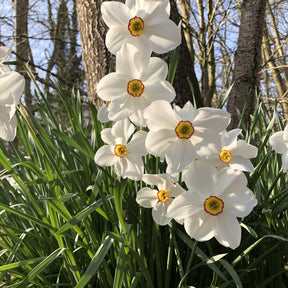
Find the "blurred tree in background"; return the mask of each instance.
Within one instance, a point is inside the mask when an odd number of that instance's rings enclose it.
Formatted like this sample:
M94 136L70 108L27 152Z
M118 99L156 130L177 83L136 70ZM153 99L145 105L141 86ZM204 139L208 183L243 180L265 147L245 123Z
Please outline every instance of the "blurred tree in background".
M171 0L171 18L177 23L181 22L183 36L176 76L173 84L177 93L176 103L181 105L193 97L187 79L191 81L197 106L218 106L228 88L234 83L227 108L233 115L233 127L237 126L246 98L250 95L251 102L243 116L244 122L249 121L249 114L253 113L254 93L258 88L268 108L276 97L279 101L279 110L286 119L288 115L287 92L288 75L287 68L287 40L288 28L287 17L288 5L287 1L279 0L260 1L252 0ZM97 83L109 71L112 57L105 47L106 27L101 17L100 9L102 1L88 0L84 1L72 0L38 0L33 2L16 0L0 3L0 37L1 45L12 46L16 56L15 60L29 63L35 73L35 77L44 85L49 101L55 102L55 109L62 111L53 94L53 84L48 80L51 76L56 78L67 93L74 87L80 88L81 94L88 97L98 108L101 104L96 94ZM28 78L25 93L25 105L32 109L33 101L30 90ZM169 62L170 54L162 56Z

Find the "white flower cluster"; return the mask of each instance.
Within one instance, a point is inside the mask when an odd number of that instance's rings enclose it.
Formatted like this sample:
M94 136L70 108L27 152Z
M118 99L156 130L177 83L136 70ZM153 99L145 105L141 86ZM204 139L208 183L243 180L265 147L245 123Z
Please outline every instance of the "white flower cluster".
M20 98L23 91L25 82L23 77L18 73L14 71L10 71L9 67L3 64L10 56L11 50L9 47L3 46L5 47L0 47L0 138L1 138L7 141L13 141L16 135L17 124L17 120L15 114L16 108L19 103Z
M103 141L108 144L98 148L94 160L98 166L114 166L115 173L120 177L143 181L154 188L145 187L138 192L136 200L142 206L151 208L154 221L161 225L166 225L173 219L184 225L186 232L193 238L199 241L205 241L214 237L223 245L234 249L239 246L241 238L241 228L236 217L246 217L257 203L254 193L247 187L247 180L242 171L253 172L254 168L249 159L257 156L257 148L237 139L242 130L238 129L227 132L226 129L230 121L230 114L224 110L209 108L195 109L189 101L183 108L170 104L175 97L175 92L171 84L166 81L168 70L167 64L159 58L150 56L152 52L163 53L175 48L181 43L181 34L179 28L169 19L170 5L168 0L126 0L125 4L117 2L104 2L101 9L103 18L109 29L106 39L106 44L109 50L116 55L116 70L102 78L97 87L98 96L109 104L99 110L99 120L104 122L113 121L112 128L103 129L101 135ZM166 174L144 174L144 167L142 157L149 153L164 160L167 164ZM184 176L187 191L172 179L181 172ZM143 127L136 131L135 126Z

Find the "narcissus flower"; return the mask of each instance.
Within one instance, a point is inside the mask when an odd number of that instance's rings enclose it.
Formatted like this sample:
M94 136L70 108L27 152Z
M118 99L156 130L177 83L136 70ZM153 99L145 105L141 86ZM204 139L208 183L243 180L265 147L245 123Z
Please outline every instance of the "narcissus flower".
M102 16L109 29L106 36L106 45L111 53L116 54L124 43L131 43L144 51L153 51L157 53L164 53L174 49L181 43L181 35L180 31L174 22L169 19L170 11L170 5L169 0L126 0L125 4L114 1L108 2L104 2L101 7Z
M17 124L17 120L15 115L16 107L19 103L20 98L22 93L24 89L24 77L19 74L19 73L11 71L5 72L3 74L3 70L0 66L2 73L0 73L0 137L7 141L13 141L16 135Z
M234 249L239 246L241 239L241 227L236 217L244 217L248 215L256 205L257 201L252 191L247 186L247 180L244 174L240 171L234 170L230 168L225 168L218 170L205 162L199 161L190 166L184 178L188 190L177 196L168 208L167 212L168 217L184 219L184 227L188 235L198 241L207 241L214 237L216 238L218 242L224 246Z
M224 110L209 108L200 108L195 113L192 104L188 101L182 109L174 105L174 111L168 102L160 100L152 103L144 112L144 117L150 130L146 140L146 145L148 152L156 156L165 157L170 172L179 172L188 166L195 159L201 159L213 155L218 155L221 147L220 137L219 133L225 129L229 123L230 119L230 114Z
M249 158L253 158L257 156L257 151L258 151L257 147L247 143L243 140L237 140L237 136L241 133L241 129L234 129L228 132L226 131L221 132L221 139L222 147L220 153L216 157L208 159L207 161L214 166L219 169L230 166L231 168L242 171L253 172L254 168Z
M173 199L185 191L178 183L174 181L166 174L156 174L152 175L148 174L145 174L142 179L146 184L156 186L158 189L154 189L147 187L142 188L137 194L136 201L139 205L148 208L152 208L152 216L154 221L160 225L166 225L173 219L167 216L167 209L173 201Z
M155 57L150 57L150 54L141 52L134 46L130 44L125 44L117 54L116 61L116 71L105 76L101 79L97 86L97 92L100 98L106 101L111 101L108 107L108 116L110 120L115 121L127 118L138 112L143 110L152 102L156 100L161 99L171 102L175 96L175 92L171 84L165 80L167 76L168 70L167 64L162 59Z
M134 126L128 119L124 119L113 124L112 128L107 128L101 131L101 137L104 142L108 144L99 148L96 153L94 159L97 165L102 166L114 166L115 173L120 177L127 178L127 177L133 180L138 180L142 179L144 167L142 157L147 154L145 143L147 132L142 131L138 131L132 136L135 130ZM131 141L129 140L132 135Z
M288 169L288 126L286 126L284 130L285 131L280 131L275 133L270 137L269 142L272 147L277 153L282 154L282 166L284 174Z
M110 120L108 116L108 108L109 102L107 103L102 105L99 109L97 115L98 120L102 123L106 123L111 121Z

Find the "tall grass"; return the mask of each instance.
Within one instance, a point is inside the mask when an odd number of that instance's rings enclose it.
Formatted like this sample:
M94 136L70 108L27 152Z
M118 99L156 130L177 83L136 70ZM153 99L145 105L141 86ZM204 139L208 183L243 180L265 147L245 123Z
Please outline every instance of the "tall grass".
M23 106L17 114L18 120L17 142L11 143L0 142L1 181L0 186L0 287L99 287L103 288L120 287L165 287L220 287L287 287L288 283L287 275L288 231L287 210L288 200L287 175L281 172L281 158L273 152L268 144L269 135L284 127L276 108L269 113L259 97L256 110L249 127L244 129L245 140L259 148L258 157L252 160L256 168L254 174L247 174L250 189L255 192L259 204L248 217L242 220L242 241L240 246L234 250L223 247L214 240L206 242L196 242L187 235L182 226L173 221L165 227L161 227L153 222L150 209L141 208L135 201L137 191L144 185L141 181L136 182L125 179L118 179L110 168L97 167L93 160L96 150L103 145L100 135L102 127L97 120L97 112L94 106L87 104L76 92L66 96L57 85L57 93L61 99L65 108L67 117L63 119L53 113L45 98L41 93L37 94L37 110L36 116L31 115ZM151 156L145 156L145 173L162 173L165 168L159 160Z

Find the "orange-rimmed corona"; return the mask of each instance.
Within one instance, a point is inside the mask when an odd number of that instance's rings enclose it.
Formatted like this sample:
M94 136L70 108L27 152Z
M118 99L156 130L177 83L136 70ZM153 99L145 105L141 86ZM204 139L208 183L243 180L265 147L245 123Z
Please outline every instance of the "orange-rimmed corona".
M142 18L135 16L135 17L130 19L128 25L128 29L130 33L133 37L137 37L141 35L143 33L144 29L144 22Z
M168 201L170 198L168 191L163 190L159 190L157 193L157 196L160 202L164 203Z
M226 150L222 150L219 154L219 156L218 154L220 160L225 163L229 163L232 159L232 156L230 151Z
M121 158L125 157L125 156L127 153L127 149L125 145L119 144L114 147L114 152L116 156Z
M213 216L216 216L222 213L224 208L224 201L219 198L215 196L211 196L205 200L204 204L204 208L205 212Z
M194 132L194 128L191 122L189 121L180 121L177 126L176 125L175 131L178 137L178 138L183 139L190 139Z
M136 79L132 79L134 80L129 81L127 85L127 90L128 94L129 94L134 97L140 97L143 93L144 89L144 85L141 80Z

